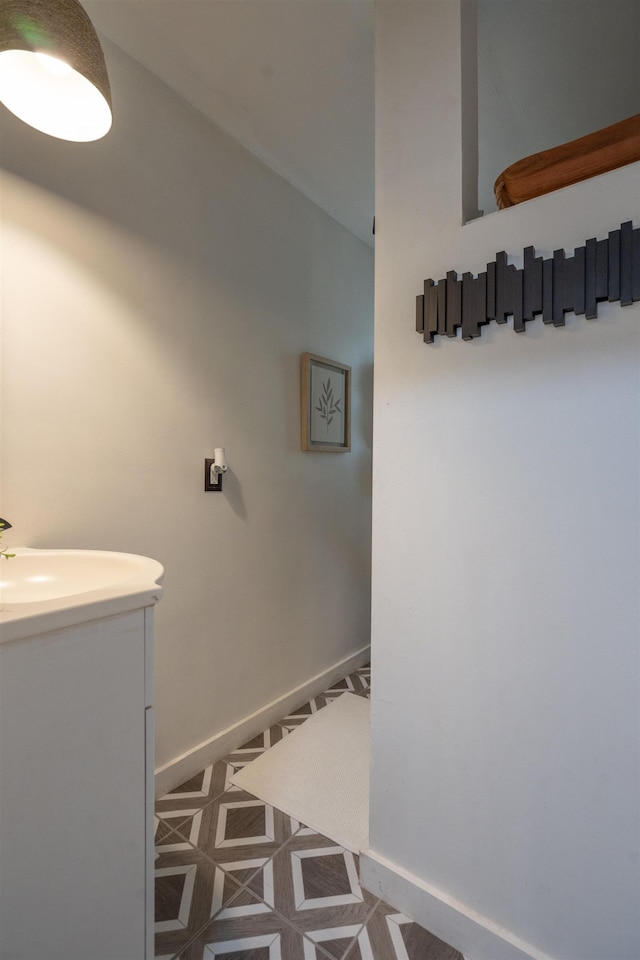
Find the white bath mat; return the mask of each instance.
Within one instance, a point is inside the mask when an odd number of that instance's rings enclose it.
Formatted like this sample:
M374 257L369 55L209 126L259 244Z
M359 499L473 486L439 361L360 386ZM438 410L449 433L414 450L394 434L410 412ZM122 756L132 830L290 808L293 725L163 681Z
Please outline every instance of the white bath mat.
M233 776L231 782L355 853L359 853L368 846L369 801L370 702L365 698L346 693L312 716L295 730Z

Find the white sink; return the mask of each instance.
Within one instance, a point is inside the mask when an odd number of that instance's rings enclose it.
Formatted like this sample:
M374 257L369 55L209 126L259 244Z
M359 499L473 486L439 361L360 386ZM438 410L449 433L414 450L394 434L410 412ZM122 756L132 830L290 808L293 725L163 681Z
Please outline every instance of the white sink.
M3 604L27 603L68 597L133 580L155 580L162 576L162 567L157 561L135 555L102 551L74 550L41 550L26 548L16 548L14 558L0 559L0 599Z
M0 642L28 635L31 629L26 621L38 619L38 629L56 629L84 619L118 613L137 605L157 602L163 593L159 585L165 571L160 563L147 557L106 551L11 548L14 557L0 559Z

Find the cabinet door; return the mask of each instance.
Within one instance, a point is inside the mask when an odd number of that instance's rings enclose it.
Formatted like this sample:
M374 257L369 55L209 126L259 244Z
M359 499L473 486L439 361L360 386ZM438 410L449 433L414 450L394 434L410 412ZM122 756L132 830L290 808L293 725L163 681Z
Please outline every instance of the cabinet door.
M0 858L3 880L0 901L0 957L21 960L139 960L145 956L146 879L145 810L144 612L140 610L0 646Z

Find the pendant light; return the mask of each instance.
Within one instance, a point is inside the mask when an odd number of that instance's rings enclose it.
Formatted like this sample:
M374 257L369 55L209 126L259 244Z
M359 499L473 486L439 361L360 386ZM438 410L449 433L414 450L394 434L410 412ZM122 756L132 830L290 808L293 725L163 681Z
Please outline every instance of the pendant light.
M94 27L78 0L0 0L0 101L16 116L42 132L62 139L81 142L99 139L107 133L112 123L110 87L103 52Z

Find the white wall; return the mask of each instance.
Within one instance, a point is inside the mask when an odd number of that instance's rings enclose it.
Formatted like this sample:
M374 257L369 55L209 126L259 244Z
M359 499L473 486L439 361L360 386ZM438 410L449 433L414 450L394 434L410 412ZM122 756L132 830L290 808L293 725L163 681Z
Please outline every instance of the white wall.
M114 129L104 141L83 146L48 139L3 113L2 162L3 485L1 514L15 525L4 543L122 550L154 556L166 566L165 595L156 612L157 767L165 765L369 643L372 302L372 251L209 123L114 46L106 47L116 107ZM337 456L301 453L299 437L299 356L307 350L353 365L353 452ZM222 493L203 493L204 458L225 445L229 466Z
M596 322L568 314L565 328L551 329L536 319L522 336L494 323L471 343L443 338L430 347L414 332L415 299L426 277L439 279L449 270L480 272L503 249L516 264L529 243L545 258L562 246L569 252L592 236L602 238L628 218L640 227L640 168L637 164L460 227L460 5L452 0L377 4L376 101L376 374L374 408L373 731L370 851L363 864L367 884L475 960L545 956L563 960L629 960L638 956L638 669L640 305L602 304Z

